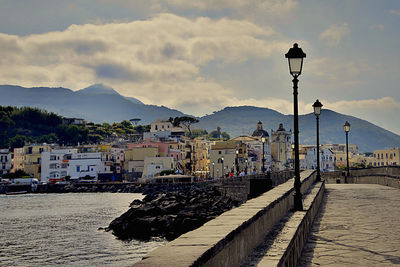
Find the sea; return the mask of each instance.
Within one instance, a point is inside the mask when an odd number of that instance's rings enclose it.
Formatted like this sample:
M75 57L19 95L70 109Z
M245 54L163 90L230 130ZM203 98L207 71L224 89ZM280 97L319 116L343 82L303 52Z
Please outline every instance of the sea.
M13 195L0 195L0 266L129 266L138 261L150 251L167 243L166 240L157 238L147 241L132 240L128 242L119 240L110 232L99 229L107 227L111 221L129 209L129 204L135 199L143 199L143 194L125 193L66 193L64 194L35 194Z

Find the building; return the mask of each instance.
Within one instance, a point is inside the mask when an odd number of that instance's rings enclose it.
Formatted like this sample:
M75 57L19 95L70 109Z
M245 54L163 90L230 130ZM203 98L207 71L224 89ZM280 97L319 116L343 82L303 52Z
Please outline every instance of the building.
M246 160L248 155L247 146L241 141L230 140L226 141L217 142L211 146L210 157L210 170L214 172L215 178L224 176L231 172L235 173L240 172L245 170L246 166Z
M101 152L93 152L91 153L76 153L72 154L70 159L68 160L67 175L70 176L70 179L75 180L80 179L97 181L100 175L112 175L112 172L109 165L108 167L102 159L102 155Z
M10 149L0 149L0 175L10 173L12 168L12 153L8 150Z
M335 169L335 163L334 156L333 152L329 149L325 148L326 149L320 149L319 155L320 159L320 171L323 172L334 171ZM301 169L317 169L317 149L315 145L312 149L308 149L303 160L300 160L300 165Z
M78 150L71 148L67 148L65 149L53 149L50 151L45 151L41 153L41 175L40 177L42 182L48 183L51 179L59 179L64 178L70 175L67 170L69 166L69 162L72 158L72 154L76 154Z
M147 178L156 176L165 170L175 170L175 166L174 159L171 157L146 157L144 160L144 166L143 171L142 178Z
M159 156L158 147L151 147L142 146L138 147L127 148L124 152L124 175L126 180L133 180L142 177L143 172L145 164L144 162L147 157L155 157Z
M400 164L400 148L398 147L396 148L387 149L375 150L373 153L373 157L370 158L368 162L369 165L374 167L387 166L399 166Z
M27 145L22 148L14 148L14 162L12 172L14 172L19 169L22 169L32 177L37 178L41 177L41 153L44 152L50 151L51 146L46 144L41 145L39 144L34 144L30 145Z
M283 128L283 124L281 123L276 131L271 129L271 148L272 164L272 168L274 171L283 170L289 167L289 162L291 158L291 146L292 142L291 141L292 131L287 131Z

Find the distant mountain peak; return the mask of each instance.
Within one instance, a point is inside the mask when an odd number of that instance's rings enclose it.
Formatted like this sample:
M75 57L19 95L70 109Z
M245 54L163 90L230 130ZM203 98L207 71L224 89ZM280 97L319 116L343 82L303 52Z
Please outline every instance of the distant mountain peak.
M101 83L97 83L99 84L94 84L86 88L79 90L78 92L85 94L94 94L92 95L104 94L119 95L119 93L112 88L108 86Z

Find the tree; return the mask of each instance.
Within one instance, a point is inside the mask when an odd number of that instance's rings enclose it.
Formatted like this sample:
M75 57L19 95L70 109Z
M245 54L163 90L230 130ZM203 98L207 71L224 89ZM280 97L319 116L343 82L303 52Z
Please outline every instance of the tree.
M181 125L185 127L188 131L189 133L189 137L193 136L192 135L191 128L190 128L192 124L200 122L199 121L199 120L195 118L186 116L181 116L183 117L175 117L172 122L174 126L178 126L177 125L181 126ZM171 122L172 117L168 120Z

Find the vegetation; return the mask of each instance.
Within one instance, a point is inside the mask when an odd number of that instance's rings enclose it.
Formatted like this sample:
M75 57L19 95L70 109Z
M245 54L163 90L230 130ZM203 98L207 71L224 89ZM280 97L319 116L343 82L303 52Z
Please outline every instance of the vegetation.
M23 170L19 169L17 170L16 171L12 173L2 174L2 178L6 178L10 179L17 178L30 178L30 175Z
M125 120L119 123L110 124L106 123L101 124L87 123L87 125L76 125L63 123L63 117L56 114L41 110L37 108L25 107L20 108L8 106L0 106L0 147L7 147L12 148L21 147L28 143L57 143L61 145L74 145L88 143L96 143L110 137L118 137L125 138L131 134L139 134L150 130L150 125L141 125L133 126L130 122Z

